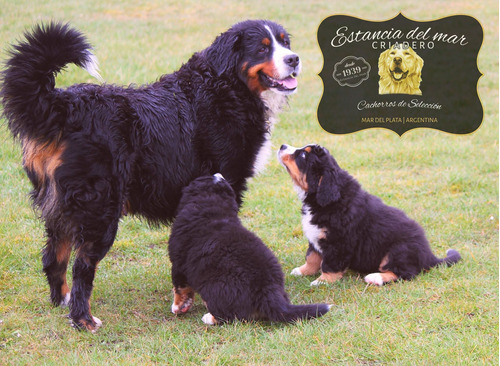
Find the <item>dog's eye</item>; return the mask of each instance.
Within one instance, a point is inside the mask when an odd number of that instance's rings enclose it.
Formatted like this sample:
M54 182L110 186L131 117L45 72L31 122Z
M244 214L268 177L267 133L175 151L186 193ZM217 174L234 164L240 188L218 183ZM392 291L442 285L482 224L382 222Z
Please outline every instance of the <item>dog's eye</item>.
M284 46L289 47L290 46L290 42L286 39L284 39L283 42Z
M263 47L260 47L258 51L260 54L264 54L268 52L269 48L265 46L261 46Z

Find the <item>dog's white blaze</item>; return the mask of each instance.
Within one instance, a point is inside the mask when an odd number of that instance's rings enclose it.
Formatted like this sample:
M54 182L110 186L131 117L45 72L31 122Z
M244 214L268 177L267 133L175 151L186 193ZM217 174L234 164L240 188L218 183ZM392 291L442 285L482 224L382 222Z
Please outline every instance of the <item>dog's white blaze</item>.
M286 57L292 55L296 54L289 49L284 47L277 41L268 25L265 26L271 37L273 46L273 58L274 64L278 73L277 78L282 79L288 77L290 74L289 70L288 65L286 65L284 61ZM301 72L301 63L299 62L297 74Z
M88 51L87 55L87 59L85 63L83 64L83 68L92 76L94 77L101 82L103 82L103 78L101 76L99 72L98 60L96 56L89 51Z
M320 253L322 253L321 247L318 245L320 237L324 236L324 232L318 226L311 223L312 215L310 211L310 207L304 204L303 208L302 223L303 231L306 237L311 244L314 248L314 249Z

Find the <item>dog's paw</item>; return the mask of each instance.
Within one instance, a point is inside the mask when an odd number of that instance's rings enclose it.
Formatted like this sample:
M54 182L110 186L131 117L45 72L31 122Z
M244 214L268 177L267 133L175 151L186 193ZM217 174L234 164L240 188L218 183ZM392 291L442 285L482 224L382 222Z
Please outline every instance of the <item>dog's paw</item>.
M317 279L313 281L310 284L310 286L318 286L323 285L328 283L328 282L323 280Z
M171 309L172 313L177 314L177 315L180 314L186 313L191 307L193 303L193 298L187 298L185 301L179 304L178 304L174 302L172 305Z
M377 285L378 286L382 286L384 283L384 281L381 274L379 273L373 273L364 277L365 282L369 284Z
M202 318L202 320L205 324L210 325L216 325L217 323L216 319L214 318L212 314L208 313L206 313Z
M92 322L85 319L80 319L77 323L68 316L70 324L72 327L78 330L85 330L89 331L94 334L102 326L102 322L99 318L92 316Z
M298 268L294 268L291 272L291 275L298 276L303 276L302 272L300 271L300 267L296 267Z

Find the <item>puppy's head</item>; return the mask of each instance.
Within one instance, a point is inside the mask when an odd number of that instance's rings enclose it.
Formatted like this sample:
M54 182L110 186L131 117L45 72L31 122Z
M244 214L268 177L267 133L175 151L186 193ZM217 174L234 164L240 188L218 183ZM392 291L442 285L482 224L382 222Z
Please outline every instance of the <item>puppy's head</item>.
M297 77L301 70L301 63L298 55L290 50L290 36L283 27L273 22L265 20L249 20L236 24L226 32L221 34L205 52L207 59L220 75L224 73L235 74L245 83L252 92L259 94L267 90L286 95L294 93L297 88Z
M282 145L278 153L278 161L285 167L291 178L302 200L314 198L320 206L326 206L339 200L340 198L340 180L339 178L340 168L333 157L329 154L328 150L318 145L307 145L302 148L297 148L287 145Z
M221 208L229 207L238 211L235 194L231 186L220 173L210 176L203 176L195 179L187 186L183 190L181 201L179 206L180 208L190 204L196 204L200 211L204 209Z

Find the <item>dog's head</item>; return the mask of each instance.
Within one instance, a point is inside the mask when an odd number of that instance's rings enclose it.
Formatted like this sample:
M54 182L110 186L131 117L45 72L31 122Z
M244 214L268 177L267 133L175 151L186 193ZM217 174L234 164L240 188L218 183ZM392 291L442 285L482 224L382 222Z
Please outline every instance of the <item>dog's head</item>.
M421 94L419 87L421 80L421 74L424 62L422 58L411 48L397 47L394 46L381 53L379 58L380 94L403 92L410 94Z
M223 177L220 173L210 176L202 176L193 180L190 184L183 189L182 197L179 207L181 208L191 204L196 205L198 211L203 211L203 209L223 209L228 208L232 211L237 212L238 210L235 194L231 186Z
M220 76L224 73L235 74L245 83L252 92L259 94L267 90L271 90L277 93L286 95L294 93L297 88L297 77L301 70L301 63L298 55L290 50L290 36L283 27L273 22L265 20L248 20L235 25L227 31L218 36L212 45L203 52L210 63Z
M318 145L307 145L302 148L296 148L283 144L278 152L278 161L285 167L291 178L302 200L313 197L320 206L326 206L337 201L341 198L340 189L341 189L340 168L335 160L326 149Z

